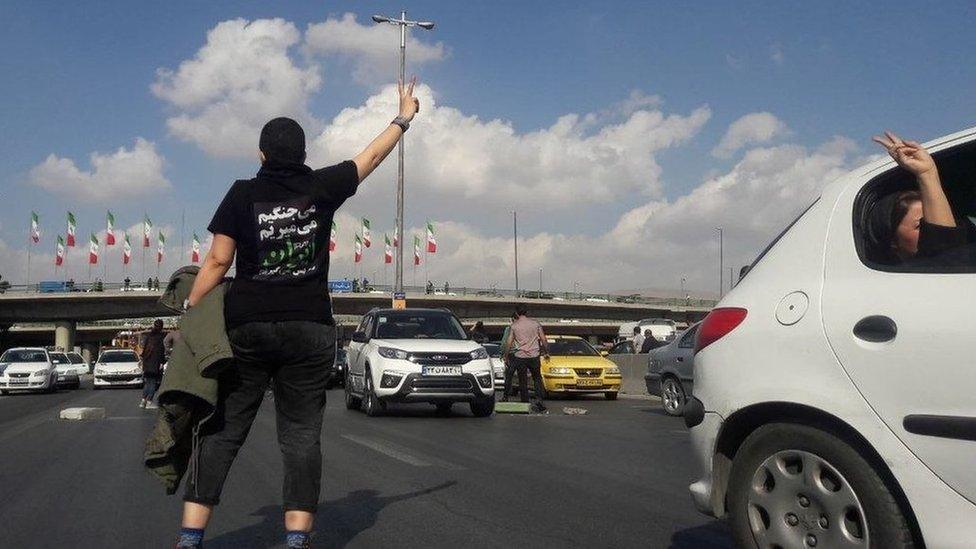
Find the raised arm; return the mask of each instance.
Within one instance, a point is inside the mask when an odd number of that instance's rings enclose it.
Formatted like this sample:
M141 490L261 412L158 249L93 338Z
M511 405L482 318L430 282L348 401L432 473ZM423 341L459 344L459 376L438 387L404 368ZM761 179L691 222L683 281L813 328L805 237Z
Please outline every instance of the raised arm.
M887 149L890 156L903 168L907 170L915 176L918 183L922 202L923 218L929 224L955 228L956 224L950 205L943 189L936 164L926 149L920 143L913 141L903 140L891 132L886 131L883 136L874 136L873 140Z
M397 144L404 131L399 125L392 123L381 133L361 152L352 159L357 167L358 176L361 183L364 179L377 168ZM398 82L398 91L400 99L399 117L409 124L419 110L419 100L412 95L416 81L415 76L406 87L403 82Z
M202 266L196 277L187 302L190 307L194 306L208 293L220 283L233 263L236 251L236 243L234 239L222 234L214 234L213 241Z

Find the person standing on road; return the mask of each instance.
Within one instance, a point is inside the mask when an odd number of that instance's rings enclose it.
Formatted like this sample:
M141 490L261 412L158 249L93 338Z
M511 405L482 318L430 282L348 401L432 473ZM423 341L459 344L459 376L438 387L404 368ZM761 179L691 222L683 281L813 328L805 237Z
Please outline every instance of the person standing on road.
M307 547L320 495L322 456L320 441L327 386L335 353L336 331L328 288L329 232L335 212L394 148L418 110L419 102L413 95L415 81L399 85L399 114L370 144L351 160L315 171L305 165L305 134L299 123L287 118L272 119L261 131L259 146L262 165L254 179L235 182L218 208L208 228L214 240L187 300L190 308L221 283L236 258L236 277L225 296L225 320L236 363L222 372L218 379L219 394L215 414L203 427L184 498L182 527L177 547L199 547L214 506L218 504L226 476L249 431L270 382L274 393L279 441L284 464L283 501L287 548Z
M635 353L640 353L642 348L643 343L645 339L642 334L639 326L635 326L633 330L633 344Z
M165 335L163 331L163 323L162 319L155 319L152 330L143 336L141 343L141 357L143 365L143 375L144 383L142 400L140 404L141 408L155 408L153 400L159 387L162 375L162 366L165 361L165 347L164 343Z
M516 311L517 318L513 321L505 348L517 347L511 360L519 378L521 402L529 402L527 378L527 371L532 376L534 388L533 406L537 412L545 412L546 408L543 400L544 387L541 375L541 363L540 356L548 360L548 347L546 337L540 324L528 316L525 307L520 305Z

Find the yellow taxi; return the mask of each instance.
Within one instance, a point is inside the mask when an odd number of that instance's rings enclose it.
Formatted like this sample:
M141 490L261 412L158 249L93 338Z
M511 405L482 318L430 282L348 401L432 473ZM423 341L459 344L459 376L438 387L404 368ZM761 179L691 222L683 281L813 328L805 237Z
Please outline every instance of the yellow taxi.
M550 358L541 360L541 372L546 393L550 395L603 393L606 399L613 400L617 398L622 379L620 369L611 361L605 358L584 339L576 336L556 336L547 338Z

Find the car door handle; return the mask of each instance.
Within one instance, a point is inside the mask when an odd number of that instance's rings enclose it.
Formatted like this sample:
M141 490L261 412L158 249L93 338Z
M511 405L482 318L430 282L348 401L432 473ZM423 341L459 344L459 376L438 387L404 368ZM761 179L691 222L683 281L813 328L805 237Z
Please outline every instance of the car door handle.
M682 357L676 357L676 361L679 362L683 362L684 360L684 358Z
M857 322L853 329L853 334L858 338L868 342L879 343L893 340L897 334L897 325L891 318L881 315L873 315L864 318Z

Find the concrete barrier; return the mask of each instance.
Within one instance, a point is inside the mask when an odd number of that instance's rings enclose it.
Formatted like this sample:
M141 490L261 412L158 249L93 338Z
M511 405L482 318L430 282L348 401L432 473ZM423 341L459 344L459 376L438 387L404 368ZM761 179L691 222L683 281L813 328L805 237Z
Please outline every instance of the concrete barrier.
M74 408L67 408L60 411L59 419L68 420L94 420L105 419L105 408L87 407L76 407Z
M644 376L647 371L648 354L618 354L616 355L609 355L605 357L612 361L620 368L622 377L622 383L621 392L625 394L647 395L647 391Z

